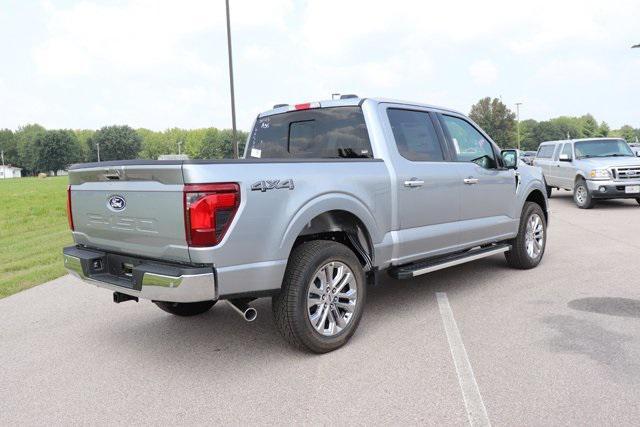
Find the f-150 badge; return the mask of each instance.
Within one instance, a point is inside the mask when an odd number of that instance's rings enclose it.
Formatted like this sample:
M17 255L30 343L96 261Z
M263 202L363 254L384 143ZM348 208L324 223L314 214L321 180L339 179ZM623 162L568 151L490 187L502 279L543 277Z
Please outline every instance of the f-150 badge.
M291 179L285 179L283 180L267 180L259 181L255 183L251 186L251 191L257 191L266 192L267 190L278 189L287 189L294 190L294 181Z

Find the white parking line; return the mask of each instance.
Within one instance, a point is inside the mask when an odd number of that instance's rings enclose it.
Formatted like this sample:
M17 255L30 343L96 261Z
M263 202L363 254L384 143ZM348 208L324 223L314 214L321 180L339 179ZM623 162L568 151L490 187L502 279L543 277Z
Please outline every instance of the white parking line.
M491 426L490 421L477 384L467 353L450 306L446 293L442 292L436 292L437 300L455 367L463 397L470 425L473 426Z

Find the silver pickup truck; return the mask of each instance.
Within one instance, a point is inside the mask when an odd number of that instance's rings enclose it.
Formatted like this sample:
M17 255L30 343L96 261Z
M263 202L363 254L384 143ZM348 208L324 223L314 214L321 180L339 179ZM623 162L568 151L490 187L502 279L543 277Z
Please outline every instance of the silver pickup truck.
M250 301L270 295L275 323L287 342L313 352L327 352L342 346L356 330L364 309L368 284L374 284L383 272L395 278L408 278L504 252L508 265L523 269L536 267L544 255L548 214L544 182L539 169L518 163L516 150L502 150L472 121L456 111L422 104L352 97L338 100L279 106L258 116L248 139L243 160L124 161L74 165L69 172L68 209L75 245L64 249L64 262L68 270L85 281L113 291L115 302L147 298L169 313L186 316L207 312L218 300L226 300L249 321L257 314Z
M633 198L640 204L640 160L631 149L624 139L614 138L591 138L583 139L544 142L540 145L533 164L542 170L547 188L547 194L549 198L553 188L572 190L575 203L579 208L586 209L592 208L598 200L624 198Z

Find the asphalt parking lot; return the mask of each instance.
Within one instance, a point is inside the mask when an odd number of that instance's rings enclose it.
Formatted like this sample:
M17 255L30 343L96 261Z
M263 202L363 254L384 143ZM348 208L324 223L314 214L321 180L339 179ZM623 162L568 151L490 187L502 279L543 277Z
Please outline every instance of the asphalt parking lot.
M257 301L258 321L246 323L223 303L201 317L178 318L163 312L148 302L113 305L110 292L81 284L67 276L0 301L0 424L247 424L418 424L463 425L469 423L462 391L436 293L446 294L489 421L495 425L637 425L640 421L640 280L636 274L640 251L640 206L634 201L609 201L589 211L577 210L568 192L560 191L551 198L552 214L545 257L540 267L526 272L508 269L501 255L406 281L389 280L369 292L368 305L358 331L346 348L321 356L300 353L288 347L273 328L268 298Z

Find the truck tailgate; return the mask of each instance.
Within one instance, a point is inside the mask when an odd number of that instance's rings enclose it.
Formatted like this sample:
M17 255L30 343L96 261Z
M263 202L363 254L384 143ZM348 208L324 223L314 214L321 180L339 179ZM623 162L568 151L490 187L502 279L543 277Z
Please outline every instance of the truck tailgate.
M190 258L185 235L185 226L183 202L183 180L181 163L151 164L83 168L70 170L70 198L76 243L92 248L151 258L184 262L189 262Z

